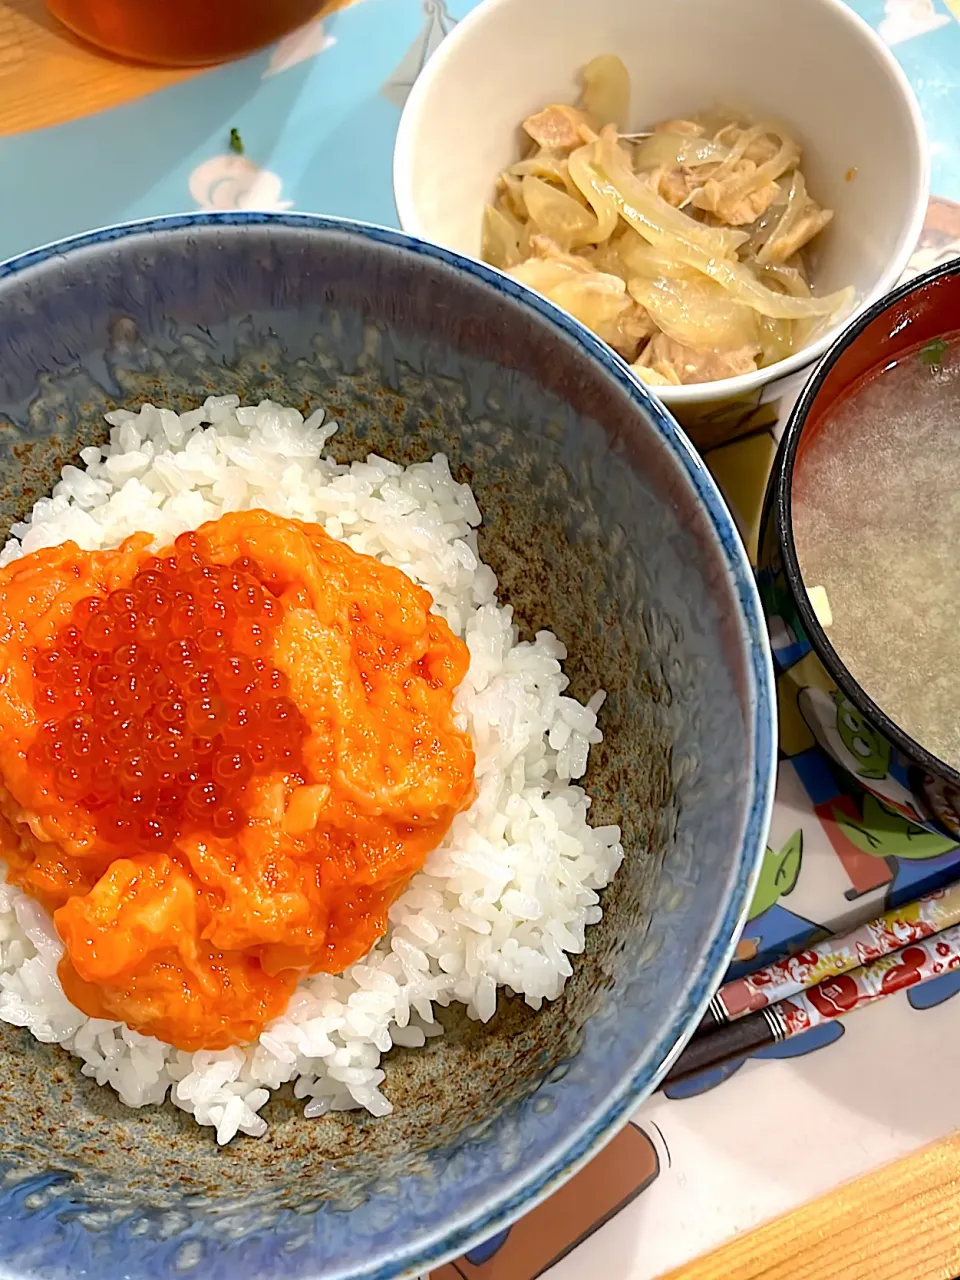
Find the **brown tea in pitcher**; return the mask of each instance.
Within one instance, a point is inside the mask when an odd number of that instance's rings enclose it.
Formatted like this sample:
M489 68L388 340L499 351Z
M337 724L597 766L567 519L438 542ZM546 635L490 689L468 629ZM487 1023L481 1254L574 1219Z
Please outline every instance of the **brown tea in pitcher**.
M138 61L173 66L205 65L242 56L270 43L315 16L321 8L317 0L48 0L49 11L77 36L112 53Z

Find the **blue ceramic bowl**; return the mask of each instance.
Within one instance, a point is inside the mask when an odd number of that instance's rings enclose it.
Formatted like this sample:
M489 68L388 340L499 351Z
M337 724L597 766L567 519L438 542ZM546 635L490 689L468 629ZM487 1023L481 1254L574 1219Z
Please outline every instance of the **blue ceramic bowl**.
M396 1105L387 1119L344 1113L306 1122L291 1096L268 1103L269 1135L223 1148L172 1106L131 1112L80 1074L76 1062L9 1026L0 1034L0 1276L31 1277L380 1278L421 1271L500 1230L588 1160L660 1079L701 1014L730 957L764 844L775 775L774 706L766 631L752 575L735 527L712 481L675 423L611 352L561 312L494 271L397 233L310 216L231 214L175 217L98 232L32 253L0 267L0 516L10 525L81 448L102 438L104 409L149 401L184 409L212 390L330 409L344 425L335 448L348 457L374 450L405 461L446 451L457 474L471 478L484 514L483 550L524 628L553 627L568 646L574 694L605 686L604 739L587 779L598 820L622 823L627 858L562 998L537 1015L510 999L486 1028L446 1011L447 1034L424 1051L390 1054L385 1090Z

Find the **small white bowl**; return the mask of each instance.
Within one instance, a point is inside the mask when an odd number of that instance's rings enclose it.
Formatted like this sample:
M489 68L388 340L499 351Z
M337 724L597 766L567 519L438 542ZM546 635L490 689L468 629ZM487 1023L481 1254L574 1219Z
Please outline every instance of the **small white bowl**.
M888 48L865 22L838 0L486 0L453 30L424 68L409 97L400 124L394 155L394 193L403 230L474 257L479 256L481 217L499 172L519 156L519 125L524 118L550 101L575 102L580 68L595 55L614 52L624 60L632 81L631 129L724 104L755 118L782 120L803 146L802 169L815 200L836 211L832 222L816 243L812 266L818 293L854 285L858 313L893 286L904 270L921 232L929 194L929 162L922 118L910 85ZM807 369L850 320L849 314L809 346L776 365L723 381L655 390L702 447L774 420L780 398L795 392Z

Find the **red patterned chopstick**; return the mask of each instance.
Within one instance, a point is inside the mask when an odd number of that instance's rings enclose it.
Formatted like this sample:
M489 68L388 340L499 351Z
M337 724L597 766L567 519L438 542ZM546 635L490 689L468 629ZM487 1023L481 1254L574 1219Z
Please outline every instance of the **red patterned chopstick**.
M830 977L845 973L892 953L913 942L918 942L960 922L960 884L954 884L896 908L840 937L833 937L808 945L799 953L789 956L752 973L724 984L715 995L695 1033L700 1035L793 996Z
M691 1040L663 1081L664 1085L678 1082L802 1033L816 1026L864 1007L886 996L960 968L960 925L955 925L934 935L908 945L860 968L829 977L814 986Z

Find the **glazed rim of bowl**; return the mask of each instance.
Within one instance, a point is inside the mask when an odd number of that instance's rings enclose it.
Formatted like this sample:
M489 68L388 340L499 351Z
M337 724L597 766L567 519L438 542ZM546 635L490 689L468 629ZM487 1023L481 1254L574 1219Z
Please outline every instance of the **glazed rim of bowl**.
M567 1138L506 1189L500 1201L442 1222L415 1241L407 1240L389 1254L379 1250L352 1280L379 1280L426 1271L491 1237L547 1197L585 1165L622 1126L635 1106L659 1085L703 1015L719 979L729 965L759 876L773 805L777 766L777 723L773 665L765 619L752 567L733 519L716 484L680 426L609 347L556 306L486 264L396 230L333 216L287 212L227 211L168 215L107 227L48 245L0 263L0 282L72 255L96 253L133 237L182 230L276 226L358 236L374 249L402 250L463 273L521 304L583 348L602 375L630 394L668 448L681 475L703 507L716 536L717 552L728 574L729 588L739 602L747 690L745 696L749 794L744 803L741 838L734 854L729 896L711 936L703 939L701 959L671 1020L657 1033L655 1046L606 1099L572 1120Z
M903 755L917 762L925 772L960 790L960 772L931 753L899 726L865 691L848 669L830 641L810 602L797 555L792 522L792 491L797 452L812 408L828 376L838 361L859 339L868 326L910 296L941 280L960 275L960 258L956 258L900 285L861 314L836 340L803 390L790 416L782 439L774 492L776 530L785 573L806 635L815 653L844 696L896 746ZM879 359L853 385L867 377L881 364ZM833 404L840 404L850 390L848 385Z
M897 250L874 284L848 314L834 322L820 337L787 358L753 372L725 379L674 387L646 387L666 405L682 407L704 401L717 401L749 395L771 382L800 371L818 359L845 330L846 326L865 312L899 280L917 245L926 215L930 186L930 154L923 117L909 80L891 50L869 24L841 0L819 0L822 5L832 11L837 21L854 28L879 62L907 107L922 172L913 217L900 233ZM429 229L422 225L413 188L411 159L416 135L431 81L479 27L498 10L518 0L483 0L446 36L416 80L402 112L393 154L393 192L401 226L406 233L430 241Z

